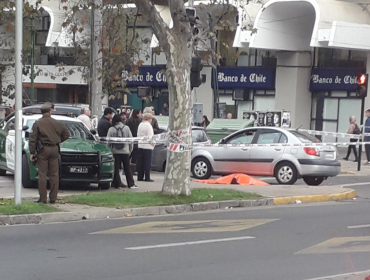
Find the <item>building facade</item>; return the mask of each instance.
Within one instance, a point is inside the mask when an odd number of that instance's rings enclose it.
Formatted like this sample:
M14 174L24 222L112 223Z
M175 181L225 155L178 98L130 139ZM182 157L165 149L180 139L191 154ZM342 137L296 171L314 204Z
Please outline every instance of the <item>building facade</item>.
M357 1L317 0L272 0L264 2L230 1L231 5L214 5L210 8L204 9L204 4L208 1L195 1L195 8L201 22L198 27L202 33L211 31L215 37L205 36L204 45L197 46L197 54L203 58L204 67L202 72L206 77L206 82L194 90L193 103L203 104L203 113L211 119L215 116L222 117L231 111L234 118L242 119L245 111L290 111L292 126L329 131L346 131L348 124L348 116L355 115L359 120L363 114L362 107L370 109L370 97L364 99L356 93L357 83L356 79L357 75L370 72L370 35L370 15L367 0ZM62 75L69 75L76 65L68 65L68 36L63 34L60 21L61 15L60 7L49 5L40 31L47 33L40 42L37 65L43 74L35 79L35 102L49 101L64 103L89 103L88 83L83 79L83 74L76 71L66 80ZM151 38L151 44L142 46L137 59L141 61L142 66L136 76L126 76L127 86L132 94L122 94L120 98L109 100L109 105L116 107L129 106L140 109L153 105L159 113L164 103L169 101L166 83L162 74L166 63L165 56L158 49L150 26L142 15L135 31L139 38ZM56 70L62 77L57 79L51 79L56 57L64 57L67 67L61 72ZM142 99L138 91L139 87L150 87L152 100ZM2 76L3 85L11 81L11 69ZM171 22L165 7L161 7L161 14L170 26ZM24 81L25 93L29 91L30 81L25 77ZM221 58L216 60L212 59L211 50L218 52ZM125 9L132 12L135 6L127 5ZM133 26L127 25L127 35L133 30ZM223 107L223 115L216 110ZM123 68L122 77L126 73Z

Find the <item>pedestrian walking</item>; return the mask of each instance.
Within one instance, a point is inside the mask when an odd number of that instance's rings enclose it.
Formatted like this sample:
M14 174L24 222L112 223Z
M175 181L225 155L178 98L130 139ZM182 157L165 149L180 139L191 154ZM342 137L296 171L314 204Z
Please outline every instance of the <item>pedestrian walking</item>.
M146 182L152 182L155 181L151 179L150 176L152 157L152 153L155 146L155 140L140 140L138 146L138 164L137 162L138 181L144 181L144 177ZM143 116L143 119L138 128L137 137L151 137L154 135L153 128L151 124L153 116L149 113L145 113Z
M81 111L81 113L77 118L81 120L86 126L90 131L92 128L92 122L90 117L91 115L91 110L87 107L83 107Z
M361 133L359 126L356 124L356 120L355 116L350 116L349 121L350 124L347 133L349 134L353 134L357 135ZM353 151L355 158L354 162L357 162L358 160L357 154L357 150L355 145L349 145L347 151L347 155L342 159L347 160L348 160L352 151ZM355 138L350 138L350 142L356 142L359 140Z
M108 107L104 109L104 114L98 123L98 127L97 128L99 137L106 137L109 129L112 125L112 117L114 112L112 108Z
M38 120L33 124L32 131L30 134L29 139L30 160L34 162L35 160L38 170L38 182L39 198L38 203L47 203L47 177L49 177L50 189L49 198L51 203L55 203L57 199L59 184L59 160L60 144L69 138L69 132L65 124L52 118L51 117L52 106L49 104L45 104L41 106L42 118Z
M130 163L129 158L131 153L133 149L133 144L129 143L114 143L110 144L112 152L114 156L115 162L115 167L114 178L112 183L112 187L117 188L127 187L122 183L119 171L122 164L124 169L125 174L128 188L137 188L134 181L133 176L130 170ZM109 128L107 136L108 138L112 137L125 138L132 138L131 132L128 126L123 124L120 114L116 114L113 118L112 123L112 127Z
M136 109L134 109L132 113L130 118L128 119L126 123L129 127L133 137L137 137L137 134L138 128L142 120L142 114L140 110ZM131 171L134 176L136 172L137 159L138 155L138 145L139 144L135 143L131 155Z
M367 118L365 122L365 123L364 130L363 128L364 133L370 133L370 109L369 109L367 110L366 110L365 114ZM370 144L365 144L365 151L367 159L365 165L370 165ZM364 136L364 142L370 142L370 136Z

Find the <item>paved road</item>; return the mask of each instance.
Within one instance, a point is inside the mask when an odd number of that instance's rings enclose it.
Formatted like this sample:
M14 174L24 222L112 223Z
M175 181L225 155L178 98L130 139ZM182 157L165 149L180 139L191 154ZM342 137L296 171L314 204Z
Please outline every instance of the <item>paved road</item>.
M67 279L82 280L120 280L124 279L133 280L149 279L153 280L192 279L280 279L289 280L306 279L370 269L370 220L369 216L370 204L364 198L355 201L292 205L245 209L235 209L187 215L174 215L155 217L118 219L55 224L0 227L0 251L5 252L0 259L0 278L6 280L63 280Z

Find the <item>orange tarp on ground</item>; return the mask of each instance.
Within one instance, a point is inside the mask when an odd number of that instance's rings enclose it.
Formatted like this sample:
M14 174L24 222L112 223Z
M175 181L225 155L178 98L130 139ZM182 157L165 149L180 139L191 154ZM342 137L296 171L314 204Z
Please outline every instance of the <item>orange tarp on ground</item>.
M245 174L236 173L230 175L221 177L217 179L199 180L194 180L194 181L203 183L212 184L230 184L249 185L256 185L265 186L270 185L267 183L250 176Z

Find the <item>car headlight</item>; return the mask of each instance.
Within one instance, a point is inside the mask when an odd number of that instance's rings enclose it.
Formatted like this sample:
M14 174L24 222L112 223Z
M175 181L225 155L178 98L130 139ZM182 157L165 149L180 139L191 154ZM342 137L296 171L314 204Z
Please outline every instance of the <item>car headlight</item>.
M108 155L102 155L102 162L109 162L114 160L114 158L112 154Z

